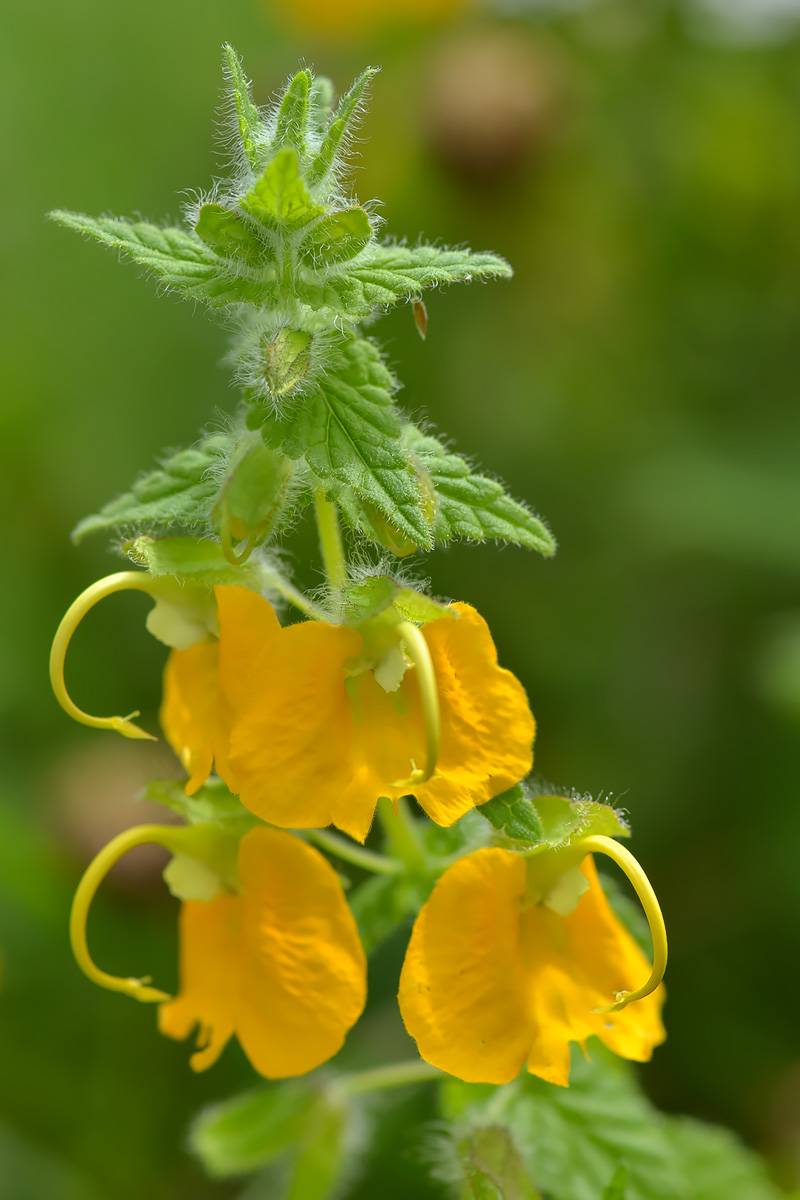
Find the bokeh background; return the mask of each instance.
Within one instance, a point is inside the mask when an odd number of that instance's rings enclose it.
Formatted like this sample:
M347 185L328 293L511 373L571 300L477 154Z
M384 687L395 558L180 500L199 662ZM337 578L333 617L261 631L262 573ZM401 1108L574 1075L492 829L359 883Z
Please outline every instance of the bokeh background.
M72 964L65 935L70 894L90 854L117 829L147 816L133 798L145 777L175 771L167 753L71 725L48 694L48 642L65 607L88 582L119 567L102 540L72 548L68 533L167 449L192 442L200 427L237 403L224 367L225 331L203 311L158 292L138 269L44 221L51 207L177 220L186 189L208 186L221 161L213 146L222 41L234 42L264 104L299 62L313 65L343 89L367 63L380 63L353 184L361 200L380 197L391 234L502 252L517 269L513 281L429 294L429 340L421 342L405 305L374 327L402 381L405 409L437 427L549 521L561 544L553 562L513 548L457 546L422 563L437 593L472 601L490 621L504 662L525 682L539 723L536 764L545 778L625 804L635 827L634 847L660 894L671 934L669 1040L641 1075L661 1107L728 1123L769 1158L779 1181L796 1187L800 1168L800 1023L798 1019L800 808L796 791L800 696L800 410L800 6L790 0L622 0L559 4L233 0L221 5L139 0L135 7L83 0L38 6L5 0L0 38L4 308L0 329L3 579L0 591L2 761L0 795L0 1194L12 1200L202 1200L236 1195L235 1185L207 1182L184 1148L191 1114L253 1081L237 1047L203 1077L189 1072L187 1047L157 1037L153 1011L91 987ZM157 711L163 649L145 634L141 596L109 600L77 635L69 666L72 693L94 711ZM175 984L175 905L159 880L160 861L140 854L108 883L91 925L96 957L111 969ZM434 1116L429 1088L394 1097L383 1142L347 1198L437 1195L412 1147L418 1126ZM399 937L377 956L369 1015L346 1051L353 1064L410 1053L392 1001L403 943ZM309 529L293 539L300 582L316 583Z

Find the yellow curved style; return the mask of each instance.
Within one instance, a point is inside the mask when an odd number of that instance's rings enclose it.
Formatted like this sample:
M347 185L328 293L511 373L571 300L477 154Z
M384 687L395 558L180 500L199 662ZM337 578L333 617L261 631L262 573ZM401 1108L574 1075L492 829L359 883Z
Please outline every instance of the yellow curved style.
M405 1024L425 1061L468 1082L509 1083L522 1068L562 1087L569 1083L570 1041L584 1045L594 1035L622 1057L644 1062L666 1035L660 1016L665 990L659 985L666 959L666 939L657 902L637 862L610 839L588 836L564 854L565 872L575 869L573 849L582 860L583 894L565 916L543 901L529 903L526 886L528 870L536 861L500 848L481 849L459 860L443 874L415 922L401 975L399 1001ZM623 867L643 900L653 934L655 962L646 985L635 987L650 966L638 946L612 911L599 882L590 852L608 853ZM609 995L618 996L614 1005L604 1003Z
M102 599L116 592L128 590L136 590L152 593L153 579L144 572L119 572L99 580L88 588L72 603L61 621L52 644L50 659L50 681L57 700L66 713L79 723L96 728L113 730L130 739L158 740L133 722L131 718L139 716L138 709L127 716L95 717L81 710L72 700L68 694L64 678L64 668L66 653L73 634L87 613Z
M188 795L203 783L212 767L257 817L283 828L322 828L332 823L363 843L380 796L395 801L409 792L436 823L447 827L472 808L512 786L531 769L535 725L523 687L512 673L498 666L496 651L485 621L467 604L453 604L451 614L418 627L403 622L398 631L414 664L394 691L384 691L370 668L353 675L348 667L360 657L364 641L357 629L313 619L282 628L269 601L244 587L232 585L215 587L220 636L217 648L209 644L171 653L166 669L161 721L166 737L189 772ZM424 762L425 766L408 777L408 765Z
M75 959L86 976L101 987L122 993L143 1002L162 1002L171 999L169 994L149 986L149 978L124 978L111 975L96 966L89 953L86 935L86 927L89 909L99 886L115 863L128 851L138 846L149 844L157 844L176 851L179 830L174 827L153 824L134 827L116 836L98 853L84 873L74 896L70 918L70 940Z

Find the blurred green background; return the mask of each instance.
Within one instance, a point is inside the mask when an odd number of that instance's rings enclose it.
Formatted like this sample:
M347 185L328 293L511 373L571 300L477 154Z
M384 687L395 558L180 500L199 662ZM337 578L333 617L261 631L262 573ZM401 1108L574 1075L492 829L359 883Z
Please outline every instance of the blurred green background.
M208 1075L191 1075L187 1047L156 1036L153 1011L91 987L71 961L65 932L71 892L93 849L144 812L131 799L145 777L173 769L164 754L70 724L49 695L46 671L49 638L76 593L119 562L99 540L73 549L68 533L167 449L185 444L237 400L223 365L226 331L203 311L164 295L138 269L44 221L51 207L177 220L187 189L208 187L221 161L212 148L223 39L240 51L261 104L302 61L331 76L340 91L368 62L381 64L354 179L361 201L378 196L391 234L500 251L517 269L513 281L428 295L429 340L421 342L405 305L374 327L405 387L400 400L535 507L561 541L551 563L519 550L461 546L421 563L437 593L472 601L490 621L503 661L525 682L538 723L537 768L549 781L612 797L630 810L638 854L660 895L671 935L667 1042L642 1077L660 1106L728 1123L770 1158L778 1178L796 1187L800 1170L800 1025L791 968L799 959L797 748L800 716L800 409L800 23L791 5L755 4L763 20L748 21L745 1L698 6L657 0L497 8L457 4L188 3L141 0L133 7L81 0L41 7L6 0L0 33L4 311L0 327L3 532L0 830L0 1194L10 1200L199 1200L236 1195L235 1186L206 1182L183 1148L187 1124L200 1105L250 1084L253 1074L235 1046ZM111 599L79 632L69 666L72 695L95 711L157 710L163 649L145 634L141 597ZM159 881L160 862L143 854L108 882L90 931L98 960L110 969L175 984L175 905ZM384 1143L346 1198L436 1195L413 1148L415 1127L435 1116L429 1088L393 1098ZM371 973L371 1009L345 1052L354 1064L410 1053L393 1001L403 938L381 951ZM313 546L304 528L292 543L299 565ZM315 568L298 565L299 581L315 584Z

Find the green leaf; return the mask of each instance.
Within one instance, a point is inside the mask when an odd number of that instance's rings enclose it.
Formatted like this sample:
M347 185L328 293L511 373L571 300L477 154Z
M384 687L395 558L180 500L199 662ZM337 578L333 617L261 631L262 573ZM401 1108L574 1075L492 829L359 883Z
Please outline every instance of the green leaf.
M83 519L73 531L72 538L77 543L90 533L128 528L159 527L206 528L214 497L219 489L219 476L234 445L234 436L225 432L211 435L194 447L178 451L165 461L159 469L141 478L132 489L104 506L99 513Z
M377 615L393 604L403 619L419 624L445 616L455 617L456 613L450 606L412 588L406 586L386 575L374 575L365 577L345 588L343 594L344 611L348 622L363 620Z
M442 250L429 246L414 248L396 245L386 246L375 245L357 265L327 280L319 282L307 281L298 283L298 298L314 309L327 309L346 320L358 321L401 300L418 294L426 288L453 282L492 277L510 277L512 270L503 259L492 254L459 250Z
M107 246L123 251L136 263L152 271L165 286L187 297L204 301L213 307L249 302L264 303L273 294L268 280L257 281L231 272L226 263L196 235L175 227L163 229L144 222L134 222L108 217L94 218L81 214L55 210L48 215L51 219L62 225L94 238Z
M406 425L403 432L403 440L430 479L436 496L435 537L437 544L445 544L459 536L476 542L490 538L522 545L549 556L555 552L556 543L545 524L523 505L511 499L497 481L473 472L466 460L446 450L437 438L422 434L414 425Z
M189 1145L193 1153L198 1156L207 1172L214 1178L221 1178L253 1171L273 1161L290 1150L301 1139L317 1099L316 1091L304 1083L285 1083L258 1088L203 1110L194 1121L189 1133Z
M220 256L238 259L253 267L263 266L267 259L275 260L271 249L237 213L216 203L205 203L200 209L195 231L202 241Z
M463 1180L463 1200L542 1200L522 1162L519 1154L507 1130L501 1126L488 1125L474 1128L456 1140L456 1149Z
M318 1096L317 1102L308 1115L301 1144L294 1161L292 1173L285 1200L326 1200L331 1196L349 1156L348 1133L349 1107L344 1099L330 1094Z
M300 230L325 212L322 206L312 201L305 183L301 177L296 151L290 148L284 148L277 153L240 204L245 211L268 227L287 231Z
M399 418L392 399L393 381L373 344L360 339L345 343L340 364L332 366L325 378L304 396L301 404L267 435L280 437L285 452L293 458L304 457L319 479L348 486L361 498L373 504L403 536L429 548L432 535L422 507L422 498L417 478L401 445Z
M477 807L476 811L482 815L518 849L548 848L562 846L574 838L592 835L602 835L610 837L628 837L631 831L620 813L611 806L583 797L570 797L551 794L538 794L535 787L524 781Z
M356 79L350 89L342 97L317 154L308 171L308 179L310 186L316 185L326 177L333 167L343 142L352 131L366 88L372 79L378 72L379 68L369 67Z
M562 1088L527 1074L500 1089L448 1080L440 1087L444 1114L465 1131L486 1125L485 1108L502 1115L502 1122L538 1188L553 1200L593 1200L623 1196L630 1200L777 1200L780 1196L757 1157L742 1147L730 1132L694 1121L663 1116L640 1092L633 1069L593 1039L588 1043L592 1061L587 1062L576 1048L573 1054L569 1088ZM622 1168L628 1179L622 1192Z
M151 575L157 576L166 575L201 581L211 586L222 584L240 584L261 591L262 573L257 561L251 560L242 565L233 565L225 557L219 543L208 539L184 538L170 538L156 539L143 535L123 545L124 551L135 564L146 568Z
M519 783L505 792L498 795L481 805L477 806L477 811L487 819L494 828L502 832L507 838L532 846L543 842L543 835L538 816L526 792L523 784Z
M327 77L318 77L313 79L309 99L309 111L308 124L310 134L319 140L323 139L331 120L334 91L332 82Z
M309 96L313 79L310 71L306 69L295 75L285 92L279 110L273 144L276 147L287 145L294 147L301 155L305 151L308 120Z
M155 780L146 785L141 794L141 799L159 803L176 813L189 824L201 824L214 823L237 831L241 828L244 832L260 823L228 789L222 781L213 779L205 784L191 796L184 794L184 781L170 780Z
M627 1169L624 1165L620 1165L617 1169L602 1194L601 1200L625 1200L628 1175Z
M302 262L317 270L348 261L365 249L372 237L372 230L367 213L361 207L354 207L329 214L319 219L304 238L299 249L299 257Z
M687 1200L786 1200L785 1196L771 1183L765 1165L755 1154L743 1146L731 1131L687 1118L670 1118L667 1129L673 1152L680 1164L688 1186ZM626 1194L626 1200L635 1200L634 1196Z
M262 123L259 111L251 98L250 87L242 69L239 58L231 45L227 43L224 46L224 66L228 78L231 95L234 103L240 139L246 157L252 169L257 169L259 156L259 143L263 140Z
M292 461L286 456L268 447L258 433L248 433L242 438L228 463L226 477L211 516L219 528L226 520L230 532L237 540L255 536L262 541L275 530L285 509L293 470Z

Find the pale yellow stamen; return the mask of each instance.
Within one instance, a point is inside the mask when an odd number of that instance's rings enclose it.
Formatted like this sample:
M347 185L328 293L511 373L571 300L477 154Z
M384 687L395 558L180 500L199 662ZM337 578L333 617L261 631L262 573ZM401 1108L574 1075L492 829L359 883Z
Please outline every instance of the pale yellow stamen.
M59 625L52 646L50 658L50 680L56 698L65 712L78 722L96 728L115 730L127 738L156 740L153 736L134 724L131 718L139 715L138 709L126 717L116 716L101 718L86 713L75 705L68 694L64 678L64 666L67 649L74 632L88 611L103 598L116 592L126 590L137 590L152 593L153 579L145 572L118 572L98 581L85 590L72 604Z
M411 787L427 782L434 776L440 750L441 728L440 705L435 673L428 645L420 629L410 622L402 622L396 629L405 644L407 652L417 669L426 735L426 764L424 769L414 767L411 774L407 779L393 782L393 787Z
M603 1014L621 1010L629 1004L654 992L661 982L666 968L668 948L666 931L662 913L653 888L638 862L625 847L613 839L600 835L593 835L580 840L575 847L586 853L602 853L611 858L623 871L630 881L642 905L649 924L653 946L653 964L650 976L644 985L634 991L617 993L615 1003L595 1009L596 1013Z
M110 841L97 855L84 873L74 897L70 919L70 941L75 958L80 968L89 979L107 989L120 992L143 1002L161 1002L171 999L169 994L149 986L149 977L138 979L117 977L104 972L95 965L89 953L86 937L86 924L90 905L99 886L113 865L127 852L137 846L148 844L158 844L175 851L180 840L178 829L169 826L143 825L125 831Z

